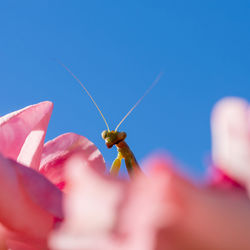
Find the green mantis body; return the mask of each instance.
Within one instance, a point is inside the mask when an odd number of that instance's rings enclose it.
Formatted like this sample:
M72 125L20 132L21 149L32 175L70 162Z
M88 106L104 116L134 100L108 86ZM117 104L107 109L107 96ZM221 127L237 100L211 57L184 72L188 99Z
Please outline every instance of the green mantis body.
M141 172L140 168L133 153L130 149L127 143L125 142L126 134L125 132L111 131L106 130L102 132L102 137L105 141L107 147L110 148L114 146L112 145L116 145L118 153L116 158L113 162L112 166L110 170L111 175L118 175L121 164L122 159L124 159L127 170L130 177L133 177L135 173Z
M114 176L118 175L121 164L122 159L124 159L127 170L130 177L132 177L137 173L141 172L140 166L139 166L133 153L130 149L127 143L125 142L126 134L125 132L118 132L117 130L122 123L127 117L141 101L150 91L156 84L159 80L161 75L160 73L152 84L147 90L144 94L136 103L123 118L117 126L115 130L110 131L109 127L106 120L98 106L86 88L82 83L64 64L59 61L58 61L76 80L82 87L88 95L96 107L103 119L107 127L107 130L102 131L102 137L105 141L107 148L111 148L115 145L117 148L118 153L116 158L113 162L112 166L110 170L111 175L115 175Z

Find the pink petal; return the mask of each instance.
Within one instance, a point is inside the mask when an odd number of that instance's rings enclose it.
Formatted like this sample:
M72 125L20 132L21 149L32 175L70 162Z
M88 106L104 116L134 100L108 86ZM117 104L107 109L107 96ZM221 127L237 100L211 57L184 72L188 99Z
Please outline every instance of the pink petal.
M69 192L65 202L66 220L59 232L53 234L51 241L52 248L61 250L66 249L111 250L137 250L141 249L146 250L153 249L154 244L157 231L162 225L169 224L174 216L173 210L170 204L166 203L166 195L165 191L168 180L165 175L159 174L158 178L156 179L138 175L132 182L124 182L105 177L88 167L88 164L82 159L77 159L73 158L68 163L67 173L69 180Z
M8 249L7 245L6 244L6 230L2 224L0 222L0 249L3 250Z
M151 161L154 167L148 177L139 176L130 182L115 181L114 179L105 177L88 167L87 163L80 159L71 159L68 164L73 166L68 166L69 188L69 192L65 202L66 219L59 231L53 233L50 240L50 246L55 250L68 250L72 249L93 250L161 250L169 249L174 250L206 249L211 250L232 249L230 250L250 249L249 233L250 229L250 203L246 196L236 193L220 192L192 184L189 180L175 173L168 160L158 159Z
M69 133L61 135L53 140L46 143L43 150L41 163L39 171L44 175L52 182L61 189L63 189L65 185L64 169L64 165L65 161L69 159L72 155L76 153L81 154L82 158L86 161L91 168L96 169L101 172L105 172L105 165L104 160L100 152L93 143L86 138L82 136L72 133Z
M29 106L23 109L9 114L0 118L0 153L6 157L16 160L20 163L33 168L38 169L40 162L41 154L43 146L45 134L47 129L48 124L51 114L53 106L52 102L42 102L35 105Z
M208 182L209 186L217 188L222 189L229 191L235 191L236 189L240 190L245 193L247 192L246 188L240 183L235 180L229 176L222 170L219 168L215 166L210 166L208 170Z
M216 166L218 167L227 175L238 182L248 187L250 183L250 115L250 111L248 103L244 100L239 98L225 98L216 105L213 112L211 121L212 133L212 145L213 159Z
M105 250L106 238L116 223L117 209L120 202L122 202L124 189L122 183L110 178L105 177L90 167L83 157L79 155L73 155L66 164L66 172L68 184L67 197L65 200L65 210L67 217L63 227L56 233L52 234L52 249L81 249L96 250L101 249Z
M34 170L21 165L12 160L6 159L0 155L0 189L2 190L0 193L0 221L4 227L8 230L7 236L7 241L12 242L11 244L16 241L34 243L40 245L46 245L46 237L53 227L55 218L62 218L61 201L62 203L62 193L51 183L44 177Z
M176 199L175 203L178 207L178 218L176 218L175 222L167 227L163 227L159 232L158 237L158 242L155 249L159 250L168 249L174 250L197 249L215 250L228 249L232 250L245 249L250 249L250 242L248 233L250 229L250 204L248 198L241 193L236 193L220 192L192 185L192 184L183 182L177 179L173 180L169 186L169 191L175 195Z

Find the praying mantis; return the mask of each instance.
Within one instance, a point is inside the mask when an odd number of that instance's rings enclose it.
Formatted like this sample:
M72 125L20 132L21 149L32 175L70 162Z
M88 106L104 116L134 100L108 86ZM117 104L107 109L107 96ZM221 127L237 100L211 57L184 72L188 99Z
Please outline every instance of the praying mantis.
M107 147L111 148L115 145L118 151L116 159L114 160L110 169L110 174L113 176L117 176L119 172L122 160L123 159L125 160L125 164L130 178L132 178L138 173L142 172L140 167L133 153L125 141L126 136L127 136L125 132L119 132L118 129L120 126L129 115L138 105L142 100L151 90L159 81L162 73L159 74L149 88L145 92L143 95L128 112L118 124L114 130L110 130L107 122L103 114L93 98L87 89L74 73L66 66L62 62L58 61L73 77L81 86L90 98L93 103L97 109L105 123L107 130L104 130L101 135L104 140Z

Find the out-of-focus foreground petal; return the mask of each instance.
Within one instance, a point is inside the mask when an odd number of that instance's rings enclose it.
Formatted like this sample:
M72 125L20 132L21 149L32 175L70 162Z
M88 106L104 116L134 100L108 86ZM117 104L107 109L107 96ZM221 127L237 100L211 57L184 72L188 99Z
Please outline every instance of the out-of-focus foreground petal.
M29 166L33 168L38 169L40 162L44 139L48 124L51 114L53 108L53 104L47 101L32 105L4 116L0 118L0 153L4 156L12 159L26 166Z
M95 169L100 172L104 173L106 168L105 163L103 157L100 152L94 144L86 138L82 136L72 133L68 133L60 136L51 141L47 142L44 146L39 172L45 176L59 188L62 189L65 187L65 183L64 170L65 161L69 159L72 155L78 153L88 164L91 168ZM81 179L84 183L85 178Z
M8 248L6 245L6 241L5 237L6 231L4 227L3 227L1 223L0 224L0 249L3 250L7 250Z
M235 180L248 188L250 184L250 111L249 104L245 100L238 98L225 98L216 105L212 114L211 124L212 134L212 152L214 164L218 168L232 179Z
M34 249L46 249L46 239L49 233L53 228L55 218L62 219L62 192L58 189L43 176L33 169L23 166L12 160L4 158L0 154L0 205L0 221L6 231L5 235L5 239L9 248L14 249L30 249L28 248L23 248L20 246L28 242L28 245Z
M73 159L68 163L74 165L67 174L69 179L69 192L65 202L66 221L60 229L52 234L50 242L52 249L61 250L79 249L84 250L161 250L169 249L174 250L193 250L197 249L212 250L231 249L229 250L250 249L249 233L250 229L250 204L248 199L240 194L234 195L193 185L186 179L180 176L170 169L167 161L157 159L153 165L153 169L149 177L139 176L130 182L126 181L122 182L105 177L88 167L84 160Z

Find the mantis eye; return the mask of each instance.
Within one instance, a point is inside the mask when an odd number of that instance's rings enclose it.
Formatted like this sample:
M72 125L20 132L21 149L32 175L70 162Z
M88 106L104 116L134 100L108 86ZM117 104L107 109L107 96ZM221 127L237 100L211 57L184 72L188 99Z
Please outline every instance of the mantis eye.
M106 139L108 132L107 130L104 130L101 135L103 139Z

